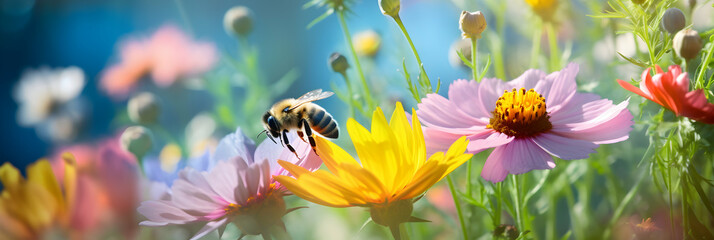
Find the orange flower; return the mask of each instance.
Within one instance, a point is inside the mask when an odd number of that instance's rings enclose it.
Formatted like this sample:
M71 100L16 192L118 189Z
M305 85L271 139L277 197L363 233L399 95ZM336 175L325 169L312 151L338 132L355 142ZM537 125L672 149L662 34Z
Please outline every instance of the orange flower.
M620 85L626 89L650 100L672 111L678 116L682 116L687 117L693 120L708 124L714 124L714 104L708 102L705 95L704 91L701 89L689 91L689 81L687 72L682 72L680 66L676 65L671 65L668 72L664 72L658 65L656 68L656 74L650 77L650 67L643 72L639 88L636 87L622 80L617 80Z

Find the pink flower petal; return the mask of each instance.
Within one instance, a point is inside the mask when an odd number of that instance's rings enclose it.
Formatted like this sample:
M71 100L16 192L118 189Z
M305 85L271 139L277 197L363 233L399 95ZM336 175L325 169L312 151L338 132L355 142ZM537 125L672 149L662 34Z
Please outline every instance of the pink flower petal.
M589 154L596 152L593 150L599 146L589 141L573 139L560 136L548 133L544 133L530 139L548 153L565 160L581 159L588 158Z
M224 162L220 162L208 173L204 173L205 178L208 183L211 187L214 193L218 194L222 199L227 201L230 203L236 204L235 196L234 192L239 180L238 175L238 169L236 165L229 161Z
M529 69L521 75L515 79L511 81L507 82L507 89L503 89L510 91L514 88L518 89L523 88L527 90L534 88L535 90L536 85L541 84L546 79L546 75L543 71L536 69ZM500 96L503 91L501 91L498 96ZM495 108L495 101L494 106Z
M427 128L423 128L423 132L427 151L427 154L430 155L436 152L446 152L451 145L459 138L463 136L468 136L468 139L472 140L486 138L491 135L493 130L487 129L483 129L478 132L464 131L461 133L451 133L454 131L443 131L439 128L433 127L429 127Z
M481 176L485 179L494 183L503 181L506 177L508 173L504 167L502 163L503 159L502 155L504 154L503 148L506 146L496 147L493 152L489 155L481 172Z
M488 112L491 117L490 113L494 111L498 99L504 92L504 90L511 90L511 86L499 79L493 78L484 78L479 85L478 93L477 91L476 96L478 100L473 103L477 105L483 112Z
M504 168L511 174L520 174L528 172L532 170L541 169L552 169L555 165L551 156L529 138L516 138L511 142L499 148L505 153L501 153L501 162ZM499 149L498 147L494 152Z
M171 202L161 200L157 201L146 201L141 203L137 210L149 220L141 222L140 225L145 226L164 226L170 224L183 224L198 220L198 217L187 213L181 209L174 206Z
M418 104L419 111L417 113L419 118L425 125L446 127L451 128L467 128L475 124L482 125L486 125L488 120L478 119L474 118L463 112L449 100L437 94L428 94L426 98L422 99L422 103Z
M575 78L579 70L578 64L571 63L559 72L555 72L548 75L545 82L552 82L552 84L546 88L536 88L535 90L544 96L546 100L546 105L549 111L554 112L558 111L560 107L567 104L576 92L577 88Z
M210 221L194 235L190 240L196 240L201 238L215 230L224 225L228 222L228 218L222 218L222 219L215 221Z
M488 133L488 137L481 139L477 139L469 137L470 141L467 147L467 152L470 153L475 154L489 148L498 147L509 143L515 139L514 137L511 137L505 134L499 133L493 130Z
M598 115L588 114L588 119L584 119L580 122L564 124L553 124L552 132L561 136L573 139L577 139L589 141L598 144L605 144L618 142L626 140L629 136L633 123L631 114L627 108L628 101L624 101L617 105L607 104L601 100L596 102L598 103L595 111ZM606 111L601 111L603 105Z
M183 179L176 179L172 187L172 203L178 208L197 214L206 215L213 212L217 209L223 209L224 199L221 203L222 198L216 194L212 192L210 188L205 189L197 187L190 182Z
M479 86L479 83L475 81L467 80L460 79L453 82L449 87L449 93L448 91L449 100L455 104L459 109L466 113L470 116L477 119L482 118L490 118L491 113L492 109L490 110L485 109L481 108L478 104L473 103L478 100L475 94L478 90Z

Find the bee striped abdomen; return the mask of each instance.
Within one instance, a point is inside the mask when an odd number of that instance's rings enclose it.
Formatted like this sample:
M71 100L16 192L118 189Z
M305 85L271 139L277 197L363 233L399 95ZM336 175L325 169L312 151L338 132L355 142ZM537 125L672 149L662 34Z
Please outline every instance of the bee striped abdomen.
M336 122L332 116L321 107L317 106L312 108L308 112L308 119L312 130L327 138L337 139L339 135L339 129Z

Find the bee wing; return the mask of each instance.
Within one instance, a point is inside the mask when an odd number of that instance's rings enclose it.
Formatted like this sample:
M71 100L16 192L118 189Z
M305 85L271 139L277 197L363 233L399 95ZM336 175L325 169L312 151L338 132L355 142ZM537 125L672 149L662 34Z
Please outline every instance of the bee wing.
M290 110L294 109L298 107L303 104L314 101L326 98L331 96L335 93L328 91L323 92L322 89L317 89L306 93L297 99L295 105L290 108Z

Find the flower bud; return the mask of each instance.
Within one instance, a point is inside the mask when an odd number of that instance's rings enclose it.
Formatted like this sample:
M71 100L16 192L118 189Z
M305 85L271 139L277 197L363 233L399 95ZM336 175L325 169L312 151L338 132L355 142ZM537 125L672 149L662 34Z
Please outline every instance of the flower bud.
M152 135L149 129L141 126L133 126L127 128L122 134L120 138L121 147L126 151L130 152L135 155L140 161L144 155L152 148Z
M673 47L677 55L687 60L694 58L697 56L702 47L702 41L697 31L689 29L679 31L674 37L673 42Z
M462 11L460 18L459 26L462 32L463 37L466 38L478 39L481 38L481 34L485 29L487 25L484 15L480 11L472 12Z
M344 74L347 68L349 68L349 65L346 58L338 52L335 52L330 55L328 62L334 72Z
M684 28L686 24L686 20L684 14L680 9L676 8L670 8L665 11L661 20L661 24L664 29L671 34L675 34Z
M380 47L381 42L381 38L379 34L372 30L366 30L355 35L353 39L355 46L355 50L358 55L372 57L376 55Z
M227 33L232 34L239 36L244 36L250 33L252 29L252 15L251 11L247 7L241 6L235 6L228 10L224 16L224 27Z
M548 21L552 20L552 17L558 5L558 1L556 0L525 0L528 5L532 8L535 13L541 17L544 21Z
M402 0L379 0L380 9L384 15L386 15L390 16L394 18L398 16L400 9L400 1Z
M152 124L157 122L158 117L160 113L160 109L157 98L151 93L147 92L143 92L133 97L129 100L127 109L130 120L136 123L143 124Z

